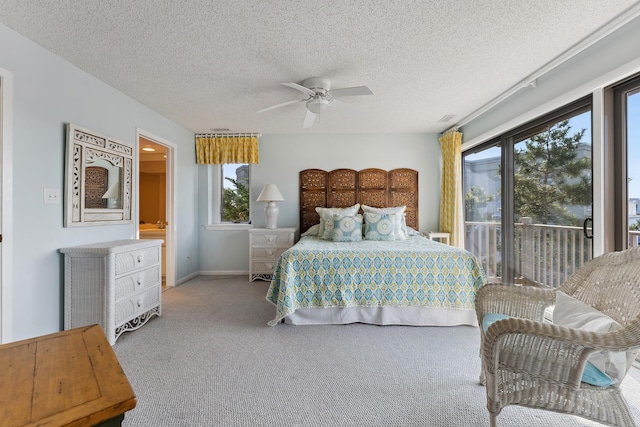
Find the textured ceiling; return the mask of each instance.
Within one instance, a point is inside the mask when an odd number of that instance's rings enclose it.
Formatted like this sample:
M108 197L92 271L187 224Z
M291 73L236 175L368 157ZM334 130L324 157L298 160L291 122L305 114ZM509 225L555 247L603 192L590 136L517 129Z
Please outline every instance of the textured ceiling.
M364 133L441 132L463 119L634 5L637 0L542 0L528 1L498 0L369 0L333 1L303 0L135 0L1 0L0 9L1 22L152 109L195 132L210 132L212 128L228 128L231 132L292 133ZM302 93L278 83L301 81L314 75L330 79L333 88L367 85L375 95L341 98L358 110L357 114L332 109L321 115L319 124L309 129L301 129L305 111L303 102L259 114L254 112L267 106L305 97ZM450 122L438 122L445 115L454 115Z

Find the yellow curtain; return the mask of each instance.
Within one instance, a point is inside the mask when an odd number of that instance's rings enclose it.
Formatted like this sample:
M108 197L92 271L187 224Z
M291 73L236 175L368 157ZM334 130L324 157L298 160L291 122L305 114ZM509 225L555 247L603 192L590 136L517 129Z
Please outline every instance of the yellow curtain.
M463 216L461 170L461 153L462 133L453 130L445 133L440 139L442 158L442 169L440 211L439 230L442 232L448 232L451 236L451 244L457 247L464 248L463 223Z
M258 136L254 135L241 136L235 135L196 135L195 139L196 145L196 154L197 164L225 164L246 163L259 164Z

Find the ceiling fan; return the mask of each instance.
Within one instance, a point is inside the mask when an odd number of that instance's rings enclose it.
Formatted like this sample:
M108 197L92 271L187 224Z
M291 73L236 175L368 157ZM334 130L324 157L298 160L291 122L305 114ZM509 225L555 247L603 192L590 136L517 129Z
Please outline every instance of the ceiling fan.
M307 111L303 123L303 128L308 128L313 126L316 122L317 116L331 106L337 108L349 106L336 98L340 97L364 95L372 95L373 93L367 86L360 86L336 89L330 90L331 85L328 79L315 77L304 80L302 85L295 83L282 83L282 84L297 90L308 96L306 98L286 102L268 107L257 111L259 113L286 106L292 104L302 102L306 104Z

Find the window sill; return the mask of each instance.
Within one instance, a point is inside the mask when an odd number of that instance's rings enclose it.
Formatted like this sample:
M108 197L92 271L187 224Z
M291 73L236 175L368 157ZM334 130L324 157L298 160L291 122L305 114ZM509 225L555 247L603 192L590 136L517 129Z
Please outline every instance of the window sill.
M222 230L231 231L246 230L254 228L253 224L241 223L235 224L237 223L222 223L218 224L210 224L204 225L204 229L208 231L215 231Z

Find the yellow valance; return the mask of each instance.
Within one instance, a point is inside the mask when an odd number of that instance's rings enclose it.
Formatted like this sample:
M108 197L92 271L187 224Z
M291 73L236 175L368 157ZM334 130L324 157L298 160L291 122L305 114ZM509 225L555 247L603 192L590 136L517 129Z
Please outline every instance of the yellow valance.
M195 139L196 145L196 158L198 164L227 164L248 163L255 164L259 163L258 135L251 135L196 135Z

